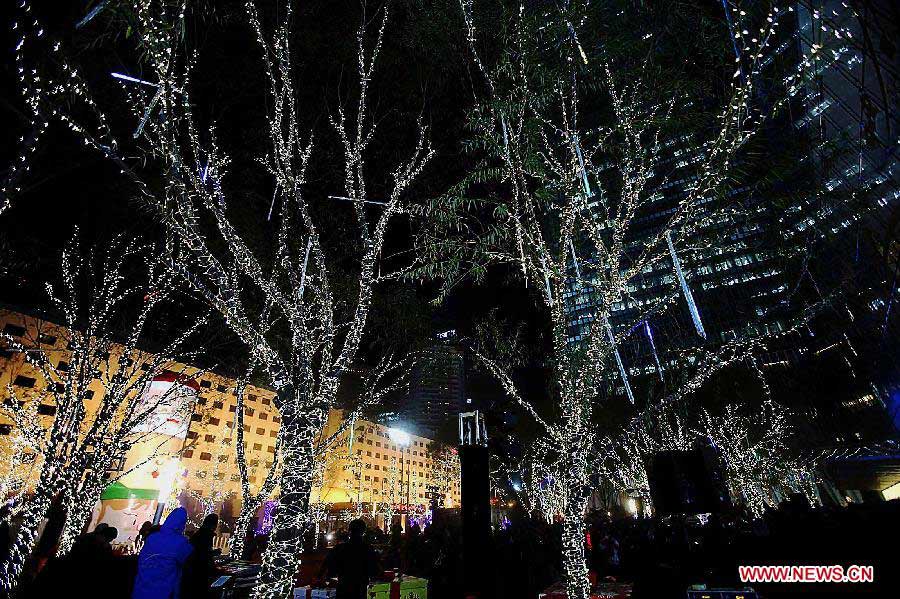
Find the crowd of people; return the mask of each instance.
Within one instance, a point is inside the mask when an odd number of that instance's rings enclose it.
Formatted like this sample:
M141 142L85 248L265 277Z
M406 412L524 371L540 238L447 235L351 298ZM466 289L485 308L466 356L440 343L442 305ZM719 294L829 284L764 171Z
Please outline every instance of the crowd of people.
M769 510L760 518L754 518L744 511L736 510L702 517L628 518L612 521L601 513L592 514L589 528L590 566L600 580L609 577L633 582L633 597L682 598L690 585L724 588L740 588L747 586L739 580L739 565L874 565L875 584L852 586L830 583L803 585L807 596L846 597L848 593L861 592L868 596L877 596L886 589L896 589L896 569L891 562L891 554L883 548L900 530L900 505L898 501L813 509L803 498L795 498ZM769 598L796 595L797 584L755 584Z
M692 517L610 517L609 512L595 511L588 515L585 548L592 580L630 583L633 599L683 598L689 585L729 588L743 587L737 577L739 564L854 564L875 566L875 584L855 589L842 585L804 585L805 592L821 596L845 597L848 590L865 590L868 596L876 596L885 589L896 589L898 572L883 547L900 533L900 501L853 505L842 508L812 508L804 501L792 500L756 519L741 511ZM171 512L160 527L147 522L140 529L139 555L118 555L111 546L119 531L103 523L78 538L66 556L48 558L36 567L40 572L20 589L20 598L61 596L97 582L96 573L102 573L102 592L91 595L125 599L213 599L210 584L216 577L214 538L219 524L218 516L211 513L191 536L185 536L188 514L181 506ZM426 527L393 525L388 533L357 519L336 534L337 545L327 550L324 533L308 540L304 562L316 565L310 583L336 585L339 599L365 599L367 585L390 571L428 579L430 599L458 599L464 596L461 527L458 517L447 513ZM501 599L532 599L562 577L560 523L549 523L539 516L513 510L492 533L490 551L493 580L489 596ZM792 595L797 585L764 585L766 599Z
M742 510L700 516L610 517L607 511L590 512L584 543L591 577L595 582L626 583L631 586L632 599L683 599L691 585L705 585L709 588L745 588L738 576L738 565L833 565L874 565L875 583L852 586L832 583L802 585L806 596L845 597L854 592L867 597L896 596L898 570L894 565L894 553L883 548L900 534L900 501L814 509L804 500L796 498L768 511L759 519ZM539 593L562 578L560 523L548 523L543 517L513 511L506 525L495 529L491 537L493 584L488 596L501 599L535 599ZM461 529L457 520L450 518L436 521L423 530L413 525L404 534L397 525L387 535L374 528L364 532L367 542L377 549L381 566L428 579L430 599L457 599L464 597ZM755 584L767 599L796 596L797 584Z
M91 531L78 537L67 554L58 556L52 550L49 556L37 558L35 563L29 565L34 574L24 578L16 596L26 599L38 599L57 596L67 596L78 591L87 591L88 595L114 599L212 599L210 584L215 576L214 560L218 553L213 542L219 520L216 514L209 514L198 529L189 538L184 535L188 518L186 510L181 506L172 511L160 526L145 521L139 531L137 544L140 548L138 555L126 555L114 550L113 543L118 535L118 529L101 522ZM95 587L98 574L102 576L102 589L92 588L88 591L86 580Z

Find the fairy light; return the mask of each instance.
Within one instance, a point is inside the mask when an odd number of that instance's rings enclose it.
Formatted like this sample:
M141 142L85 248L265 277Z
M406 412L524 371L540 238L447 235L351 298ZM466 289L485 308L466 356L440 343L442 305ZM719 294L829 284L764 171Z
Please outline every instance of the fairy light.
M619 434L605 441L599 453L601 474L620 490L641 499L646 509L650 507L649 484L644 464L658 451L685 451L693 448L697 439L707 439L720 457L726 482L732 501L745 506L756 517L761 516L767 507L777 505L780 496L792 492L803 492L812 503L820 503L815 485L818 478L813 467L792 456L786 444L791 432L791 415L788 410L767 398L757 410L729 403L719 414L712 414L704 409L693 409L688 416L680 416L677 410L670 408L660 412L645 412L637 417ZM695 424L684 425L685 419Z
M29 158L51 118L63 124L90 148L116 165L168 230L170 266L213 308L244 343L277 390L275 403L280 413L280 471L274 480L280 490L280 501L255 597L289 595L304 532L312 519L309 500L316 459L314 447L339 388L343 373L353 364L364 335L376 284L397 273L381 274L381 252L390 222L410 210L405 194L434 154L422 121L408 157L387 175L391 183L377 201L367 197L367 150L376 128L370 116L368 85L375 73L389 16L383 9L372 46L364 26L357 32L359 97L352 117L341 108L331 122L345 152L345 187L334 197L359 199L348 203L355 215L362 254L355 284L359 292L348 323L336 321L334 290L342 273L331 273L329 252L322 244L310 200L303 193L313 148L311 137L300 131L291 49L292 6L282 8L283 21L270 32L264 30L252 0L245 2L247 18L258 44L269 100L260 107L266 114L271 148L263 162L285 204L277 218L274 267L267 271L229 221L227 190L221 185L229 173L230 159L219 146L212 131L195 123L190 81L194 60L170 33L183 23L185 8L141 0L134 3L135 25L145 50L142 79L119 71L110 75L125 84L125 102L138 126L123 142L109 124L105 110L58 41L36 41L30 16L15 27L22 35L16 48L21 88L32 113L33 138L21 140L22 166L10 173L0 198L0 212L6 209L29 165ZM134 145L160 158L160 171L146 173L154 182L163 177L163 192L145 182L143 169L156 167L134 163L121 149ZM273 345L267 336L274 322L289 327L289 348ZM252 285L266 298L262 312L246 302L245 286ZM389 387L388 374L397 374L394 360L382 361L375 382ZM200 224L208 213L214 223L215 243ZM242 495L248 507L261 499L242 485ZM54 54L56 62L45 61L32 68L28 61L41 58L45 52ZM378 203L380 213L370 216L363 207ZM157 90L151 97L140 88Z
M267 88L266 114L271 147L262 161L283 201L278 218L273 267L256 256L229 219L230 199L223 184L231 163L210 129L196 120L190 95L193 60L170 34L184 20L184 10L142 0L135 3L135 25L146 48L144 71L157 83L122 74L127 106L139 125L137 138L122 143L79 69L33 18L28 0L13 27L17 74L31 123L0 194L0 214L7 209L51 120L62 124L88 147L115 165L167 228L172 268L214 309L249 350L278 391L275 403L281 414L279 504L254 597L288 596L304 534L311 521L310 491L315 474L316 443L345 372L355 360L366 326L376 283L380 281L381 252L389 224L400 214L428 215L428 208L410 205L403 197L434 154L423 126L407 160L391 173L393 185L379 195L382 206L367 209L371 200L365 156L375 128L368 109L369 90L389 16L384 10L373 46L367 47L364 27L357 32L358 101L352 116L339 109L331 121L344 153L344 184L339 196L354 213L361 254L355 282L358 294L347 322L336 322L334 288L338 285L304 189L313 143L300 131L290 47L292 6L283 9L283 22L270 33L263 28L252 0L245 1L248 20L259 45ZM463 272L482 271L490 264L515 263L526 284L539 290L553 337L553 381L558 400L557 419L545 421L527 404L499 362L483 359L510 395L546 429L546 436L565 458L554 471L562 494L563 566L570 599L587 598L583 516L592 468L592 422L610 380L628 371L602 324L642 271L673 259L666 245L681 248L712 224L737 215L737 210L710 209L705 201L725 186L739 151L804 88L808 75L848 59L850 33L814 15L812 26L823 33L782 80L787 92L764 107L756 106L757 88L777 25L794 8L770 10L759 27L745 14L735 19L731 30L742 62L718 118L716 130L708 139L688 141L700 151L695 175L659 232L644 240L636 256L627 255L625 237L640 210L655 197L662 142L650 125L668 117L677 100L648 108L634 99L641 82L627 82L600 58L596 60L614 117L608 136L578 128L579 76L555 83L546 109L535 106L527 78L529 53L517 53L512 69L490 71L478 54L473 0L459 0L467 42L487 89L476 124L508 190L495 211L498 226L460 246L438 238L442 231L428 231L416 261L453 286ZM567 250L572 239L585 240L596 257L586 274L599 306L577 356L567 340ZM760 340L727 345L696 361L707 368L668 395L660 405L670 405L691 394L722 368L745 361L765 344ZM624 140L612 168L621 178L621 190L598 189L587 210L578 188L588 187L587 174L602 171L594 161L606 140ZM542 164L540 187L562 197L559 202L547 202L535 192L536 175L527 148L536 129ZM568 23L567 64L587 61L574 23ZM122 149L133 144L159 158L160 170L145 174L153 165L134 163ZM484 231L482 224L455 218L459 207L443 212L455 231ZM511 35L514 44L533 34L521 9ZM268 335L274 323L288 327L288 348L271 344ZM27 523L37 521L50 502L41 498L23 510ZM640 315L639 321L673 307L676 300L672 294ZM54 482L44 494L53 492L62 478L46 459L42 468ZM264 298L262 311L245 301L247 285ZM24 540L15 544L9 563L23 561ZM61 441L52 435L44 455L53 455ZM215 243L199 223L214 222ZM45 56L54 58L35 66L28 61ZM413 266L394 276L419 274ZM159 90L150 98L145 87Z
M476 347L473 355L500 383L507 395L542 427L550 449L537 451L524 468L532 473L522 495L546 517L561 519L563 566L569 599L587 599L588 589L583 544L586 495L598 463L594 425L601 405L616 393L612 381L621 381L627 401L640 406L619 344L643 323L665 394L649 408L654 413L682 403L724 368L751 363L779 334L754 335L681 353L658 346L648 323L676 309L682 297L699 338L709 337L690 286L688 263L700 242L715 248L718 240L705 241L704 233L739 218L743 207L708 201L726 189L742 150L800 92L809 76L848 59L847 30L813 19L813 26L824 35L784 73L785 93L767 91L767 104L761 104L759 89L767 59L778 54L774 42L777 26L791 11L775 7L754 17L742 13L729 20L737 68L710 134L698 132L681 140L689 158L672 164L662 127L686 101L676 96L651 104L648 83L623 72L601 55L589 61L597 76L587 85L580 84L588 63L570 7L539 14L511 13L503 65L486 65L481 58L474 0L458 0L472 63L484 81L469 123L485 156L478 172L432 207L430 224L418 234L415 275L439 280L444 294L466 277L482 278L490 265L513 265L524 286L537 289L551 340L551 392L557 403L553 420L542 417L525 399L504 363ZM689 428L680 423L662 426L666 441L657 441L645 430L624 431L623 445L610 444L607 471L647 509L651 506L642 458L663 445L684 447L690 440ZM614 322L623 335L614 335L610 324L615 306L627 303L645 271L674 271L663 296L627 313L628 322ZM658 227L635 242L635 228L671 180L682 178L684 191L668 208ZM521 49L552 31L566 43L553 43L548 58L563 72L556 77L531 76L545 56ZM579 125L580 94L586 91L611 108L611 119L589 129ZM588 296L594 308L580 323L579 340L568 339L576 306ZM486 224L483 210L469 210L471 204L491 207L493 218ZM487 175L492 193L485 197L477 184ZM789 329L794 332L809 315L804 312ZM574 248L591 258L579 261ZM663 368L673 375L663 381Z
M64 555L82 529L103 489L111 482L106 475L131 447L154 438L153 413L166 404L180 400L172 395L175 385L148 403L143 400L143 392L154 378L172 368L176 359L191 355L181 350L200 323L188 328L155 354L146 354L139 349L147 325L160 305L166 302L173 287L173 275L152 258L152 250L118 238L97 258L99 266L85 263L77 232L61 254L60 284L47 284L48 298L62 316L63 324L53 329L67 348L64 360L58 361L56 352L32 351L32 346L40 347L40 329L33 343L3 334L3 340L39 374L46 388L40 396L17 398L15 389L9 386L10 400L1 408L18 432L20 445L29 447L39 456L32 468L33 492L21 508L22 524L13 539L9 555L0 568L0 587L12 590L37 540L37 532L55 496L61 499L67 515L60 541L59 553ZM144 271L145 286L125 283L124 271L137 263ZM42 425L36 409L48 399L56 409L48 428ZM124 342L114 342L122 318L129 318ZM126 307L134 297L144 300L136 312L130 313ZM100 395L89 402L90 395Z
M268 499L275 489L279 479L280 457L280 428L273 461L262 484L255 492L250 488L249 473L246 455L246 445L244 439L244 427L246 382L256 365L252 360L246 374L238 383L235 390L236 399L235 420L232 429L235 453L235 460L238 470L240 483L241 507L235 526L235 531L230 549L231 556L240 560L244 552L245 537L252 520L256 515L260 504Z
M212 457L212 469L195 472L196 477L201 482L191 485L195 488L188 489L189 496L199 505L200 509L191 522L199 528L202 521L207 515L217 512L220 508L234 493L229 487L229 483L222 469L222 462L219 456L227 456L227 446L220 445L220 451Z

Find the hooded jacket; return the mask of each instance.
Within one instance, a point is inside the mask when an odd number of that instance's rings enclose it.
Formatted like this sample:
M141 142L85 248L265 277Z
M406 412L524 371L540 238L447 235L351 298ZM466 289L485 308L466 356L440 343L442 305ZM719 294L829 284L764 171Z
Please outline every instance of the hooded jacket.
M131 599L178 599L180 595L181 576L184 563L192 551L191 545L183 535L187 520L187 511L180 506L171 512L158 532L151 534L147 539L138 557L138 570Z

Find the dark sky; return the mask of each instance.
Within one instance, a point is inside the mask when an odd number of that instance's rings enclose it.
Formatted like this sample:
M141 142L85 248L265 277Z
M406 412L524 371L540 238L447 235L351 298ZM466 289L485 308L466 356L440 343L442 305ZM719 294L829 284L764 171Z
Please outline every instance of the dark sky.
M477 87L463 39L457 0L398 0L394 4L380 63L371 88L371 108L379 123L379 133L370 150L371 195L384 191L389 171L408 154L417 116L422 115L438 153L410 194L420 197L434 197L456 182L471 160L462 152L465 119ZM34 157L32 172L10 210L0 217L0 301L28 310L43 307L42 282L55 276L59 252L77 224L86 243L103 243L118 233L131 237L158 238L159 227L133 195L135 190L106 162L82 146L56 122ZM221 145L234 159L233 175L223 182L248 236L264 240L268 231L266 221L274 183L253 161L266 150L264 127L265 86L256 45L243 15L242 0L194 2L187 39L199 60L194 81L195 110L202 122L216 123ZM355 0L308 0L296 3L294 46L302 128L314 132L317 142L307 192L318 199L341 191L341 154L327 117L352 96L356 28L360 18L360 3ZM463 337L472 333L472 323L496 310L503 321L527 323L526 341L539 357L544 338L534 299L503 269L492 271L485 286L463 285L440 308L429 305L435 290L427 285L405 284L383 290L372 319L372 355L381 345L379 339L391 338L405 348L415 347L437 331L455 328ZM123 105L120 86L109 77L111 70L140 75L140 50L133 37L124 35L127 15L102 15L77 32L73 25L85 14L85 2L39 2L35 8L45 20L49 35L60 38L108 108L119 131L126 138L135 125L133 118L114 107ZM15 154L18 137L27 133L27 114L14 77L13 49L17 41L5 24L0 35L0 165L9 164ZM241 344L225 331L212 331L207 339L209 359L234 372L244 356ZM548 384L537 359L521 376L527 395L546 398ZM496 386L474 375L469 393L486 402L501 395ZM409 247L410 225L402 222L391 230L389 250L401 252ZM344 221L337 217L329 231L332 247L341 248L347 238ZM185 293L178 299L184 310L198 310L197 302ZM4 2L0 16L8 24L16 2ZM717 2L700 2L717 18ZM810 385L798 382L799 394ZM370 18L378 4L371 3ZM270 8L278 3L259 2Z
M78 225L85 246L103 244L117 234L138 238L159 238L160 228L134 195L134 189L109 163L85 148L57 122L33 157L33 166L10 210L0 217L0 301L30 311L46 308L42 282L56 278L59 253ZM379 132L370 151L370 182L373 196L385 188L389 171L408 154L417 117L422 114L438 154L410 193L424 196L438 194L456 180L466 165L460 146L466 111L474 101L456 0L395 2L371 93L371 110L379 122ZM244 18L241 1L199 3L190 20L189 42L200 58L194 81L195 110L203 121L216 123L221 145L234 157L234 169L226 190L253 223L251 235L264 231L273 182L252 160L265 152L264 122L265 90L258 49ZM360 19L360 3L348 0L298 2L293 38L302 126L316 135L317 143L309 185L311 195L341 194L341 154L327 117L352 96L355 62L355 31ZM404 283L384 290L372 321L373 337L401 335L400 343L413 347L435 332L455 327L463 336L470 332L472 321L499 307L503 316L526 320L533 305L530 298L500 272L492 276L490 291L463 284L442 307L432 306L433 286ZM127 16L103 14L77 32L73 25L86 13L82 1L34 7L51 35L59 38L106 105L124 138L135 124L116 107L124 106L119 85L108 76L111 71L140 75L139 49L133 36L123 36ZM3 59L0 64L0 155L0 164L9 164L15 155L18 137L28 132L28 115L14 74L13 49L17 41L8 26L2 28ZM222 329L206 338L211 360L235 371L243 359L242 345ZM408 249L411 225L402 222L392 230L386 253ZM471 394L494 397L498 389L474 375ZM178 299L181 309L196 309L198 304L186 293ZM2 10L4 25L16 14L7 2ZM341 243L343 231L337 222L331 242ZM369 19L379 4L371 3Z

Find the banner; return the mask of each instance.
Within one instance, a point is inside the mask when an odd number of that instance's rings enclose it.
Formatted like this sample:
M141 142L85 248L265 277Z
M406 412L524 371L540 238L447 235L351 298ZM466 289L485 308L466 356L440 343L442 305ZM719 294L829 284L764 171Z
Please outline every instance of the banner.
M133 431L139 433L154 433L184 440L188 430L199 388L195 380L172 373L163 373L150 382L139 400L137 408L139 412L150 410L151 414Z

